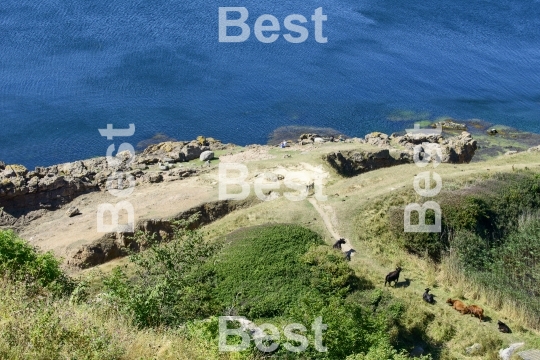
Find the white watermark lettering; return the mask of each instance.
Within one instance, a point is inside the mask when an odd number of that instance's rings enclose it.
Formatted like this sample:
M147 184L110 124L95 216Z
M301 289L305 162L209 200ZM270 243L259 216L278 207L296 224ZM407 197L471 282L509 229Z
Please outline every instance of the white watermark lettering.
M249 18L249 10L245 7L219 7L218 16L218 36L219 42L226 43L235 43L244 42L249 39L251 33L251 29L247 22ZM256 19L253 28L253 32L256 38L259 42L268 44L273 43L278 40L281 34L281 27L279 19L270 14L263 14ZM283 22L283 26L288 32L283 34L283 38L290 43L296 44L305 42L309 37L309 30L305 25L308 21L306 17L300 14L292 14L285 17ZM323 28L324 22L328 20L328 16L322 12L324 8L320 7L316 9L311 17L315 41L322 44L327 43L328 39L324 34ZM228 35L228 28L235 29L240 34ZM238 14L234 18L230 19L229 14Z
M269 353L276 351L280 345L280 331L275 325L267 323L257 326L253 323L242 316L221 316L219 319L219 351L224 352L239 352L247 349L253 339L255 345L260 352ZM298 323L294 323L284 326L283 333L288 342L283 343L283 347L290 352L300 353L306 350L309 345L308 338L302 334L307 332L306 326ZM317 317L311 327L314 335L314 348L320 352L328 352L327 348L323 344L323 332L327 329L327 325L322 323L322 317ZM239 337L242 339L240 344L228 344L228 337ZM229 328L227 324L231 322L237 322L240 326L236 328ZM289 342L295 342L300 344L296 347Z
M441 226L442 212L439 204L433 201L428 201L423 204L413 203L406 206L404 212L404 231L415 233L439 233L442 231ZM440 175L434 172L426 171L415 176L413 182L413 186L418 195L429 198L433 197L439 194L442 188L442 179ZM442 161L443 155L440 145L430 143L423 146L418 145L414 147L413 158L415 164L419 167L423 168L432 163L435 169ZM407 129L408 133L413 134L440 135L442 132L442 128L430 129L420 129L419 124L415 124L414 129ZM426 225L426 218L428 209L434 211L434 224L430 225ZM418 224L412 224L411 216L414 211L418 214ZM432 187L432 179L435 183L435 187Z
M97 230L99 233L122 232L134 232L135 224L135 213L132 204L126 201L121 201L115 205L107 203L99 205L97 211ZM129 196L133 193L136 183L134 176L120 171L115 171L107 178L106 185L107 190L113 197L125 198ZM119 146L117 156L112 156L116 148L113 143L107 148L106 157L108 167L112 169L117 168L123 163L127 166L131 164L135 158L135 149L130 143L123 143ZM107 124L107 129L98 129L100 135L107 138L107 140L114 140L115 137L129 137L134 135L135 131L135 124L129 124L129 129L114 129L113 124ZM119 225L120 213L123 209L127 214L127 223L123 225ZM110 214L111 220L111 224L105 224L105 214Z

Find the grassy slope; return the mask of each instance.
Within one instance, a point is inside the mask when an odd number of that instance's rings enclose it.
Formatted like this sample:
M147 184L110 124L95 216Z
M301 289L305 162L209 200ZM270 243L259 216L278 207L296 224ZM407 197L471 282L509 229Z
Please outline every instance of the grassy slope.
M540 347L538 332L521 328L519 319L515 319L511 309L494 309L468 287L466 282L448 283L443 272L430 262L404 253L393 246L381 247L371 242L360 241L362 229L357 229L355 218L357 211L362 205L389 194L397 193L399 189L411 189L414 176L423 170L412 164L375 171L352 178L344 179L336 175L321 159L321 155L329 150L323 148L306 153L290 152L292 158L282 159L283 152L277 149L271 151L276 153L277 158L250 164L250 170L270 169L279 165L294 165L302 161L315 165L320 164L333 175L325 190L329 197L325 205L331 205L337 214L338 223L334 225L341 235L347 237L358 252L351 263L354 270L360 275L372 280L377 286L382 287L384 275L397 264L402 264L404 268L403 277L410 279L410 286L392 289L392 293L409 305L410 328L424 328L431 339L446 343L440 354L440 358L447 359L463 358L463 348L477 341L483 344L489 349L495 349L514 341L524 341L531 346ZM305 226L321 234L329 244L333 240L315 209L307 201L293 202L280 199L233 213L205 228L209 236L218 237L242 227L271 223L289 222ZM495 172L512 172L512 166L516 169L523 168L540 169L540 157L532 152L510 156L503 156L485 161L462 165L442 164L435 171L441 175L445 187L460 187L487 178ZM468 316L462 316L444 304L446 297L464 296L483 307L492 321L479 324L478 320ZM421 302L421 294L426 286L433 287L439 304L431 306ZM510 319L506 323L517 330L514 334L499 334L496 325L496 319ZM112 264L105 264L103 269L110 269Z

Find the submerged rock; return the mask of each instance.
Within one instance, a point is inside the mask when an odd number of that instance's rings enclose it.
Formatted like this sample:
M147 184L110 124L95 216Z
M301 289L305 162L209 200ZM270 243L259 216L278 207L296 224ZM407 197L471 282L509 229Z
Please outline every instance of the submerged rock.
M467 125L462 123L458 123L456 122L452 119L448 119L446 120L437 122L430 125L433 128L439 128L450 130L459 130L466 131L467 129Z

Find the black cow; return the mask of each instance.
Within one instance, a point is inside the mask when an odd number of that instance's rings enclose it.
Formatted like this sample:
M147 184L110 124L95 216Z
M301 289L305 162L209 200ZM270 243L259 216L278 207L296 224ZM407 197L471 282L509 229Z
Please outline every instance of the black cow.
M433 294L429 294L430 289L426 287L425 292L423 295L423 300L428 303L433 304L434 302L434 298Z
M340 238L339 240L334 243L333 248L335 249L339 249L341 250L342 245L346 243L346 240L344 238Z
M348 261L352 260L351 259L351 254L357 251L353 250L355 249L351 249L346 252L345 253L345 259Z
M395 271L393 271L386 275L384 287L388 283L391 287L391 282L394 281L394 286L396 286L397 282L398 282L400 273L402 269L399 267L397 267Z
M505 333L511 333L511 329L504 323L499 320L498 321L498 328L500 332Z

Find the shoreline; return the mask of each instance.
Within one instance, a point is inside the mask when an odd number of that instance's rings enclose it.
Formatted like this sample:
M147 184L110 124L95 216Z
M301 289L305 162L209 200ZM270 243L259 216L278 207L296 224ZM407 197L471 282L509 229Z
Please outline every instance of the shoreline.
M502 154L508 151L515 151L526 150L540 144L540 133L527 132L510 126L490 123L481 119L458 120L447 117L441 117L434 120L417 121L422 127L427 129L440 122L447 122L466 125L464 129L455 129L443 128L443 137L458 135L461 131L468 131L479 143L480 155L472 161L478 161ZM251 146L266 146L273 147L284 141L293 141L303 134L317 134L322 137L341 136L346 139L362 139L366 136L377 131L365 134L363 137L351 136L340 131L329 127L305 126L290 125L276 128L268 135L268 141L264 143L251 143L244 145L238 145L229 141L223 144L240 148L247 148ZM137 142L135 155L143 153L148 147L165 142L189 142L194 140L177 140L161 132L159 132L150 138ZM104 155L79 158L73 158L65 162L55 163L48 165L38 165L34 168L47 168L82 161L104 157ZM0 166L15 165L31 169L25 164L7 163L0 157ZM497 134L493 136L488 135L489 129L497 129ZM406 135L405 126L402 131L391 133L397 135ZM409 120L391 120L395 122L409 123Z

